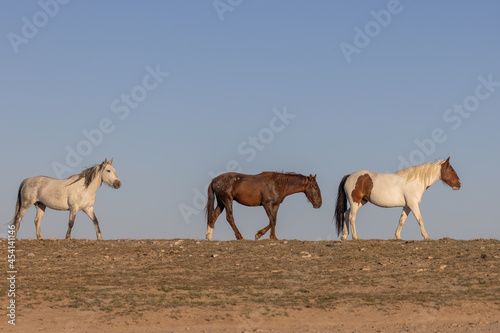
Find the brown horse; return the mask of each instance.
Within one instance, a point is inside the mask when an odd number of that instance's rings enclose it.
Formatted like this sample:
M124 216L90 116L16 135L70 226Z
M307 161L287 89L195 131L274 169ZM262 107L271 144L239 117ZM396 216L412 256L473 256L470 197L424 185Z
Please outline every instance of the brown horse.
M248 175L230 172L220 175L213 179L208 188L208 201L206 206L207 226L206 239L211 241L214 225L219 215L226 209L226 219L231 226L238 240L244 239L243 238L234 222L232 205L232 201L235 200L242 205L251 206L263 206L269 218L270 224L257 232L255 236L256 241L270 229L271 229L270 239L277 239L275 233L276 219L278 208L286 196L296 193L304 192L307 198L315 208L320 208L322 203L321 193L318 185L316 181L316 175L305 176L300 174L292 173L263 172L257 175ZM214 209L214 194L217 201L217 205Z

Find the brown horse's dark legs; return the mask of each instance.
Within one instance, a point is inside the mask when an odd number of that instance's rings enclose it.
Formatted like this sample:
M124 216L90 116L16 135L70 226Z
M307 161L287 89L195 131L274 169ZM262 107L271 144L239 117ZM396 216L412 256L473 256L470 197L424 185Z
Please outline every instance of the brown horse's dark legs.
M232 228L235 234L237 240L241 240L244 239L236 226L234 222L233 212L232 205L232 201L229 201L229 203L225 203L226 213L226 218L228 222Z
M255 236L256 240L266 233L271 228L270 239L274 240L278 240L275 234L275 229L277 216L277 212L279 207L279 204L275 204L265 203L264 208L269 218L270 224L266 227L265 228L260 230Z
M271 224L269 224L269 225L262 229L257 232L255 236L255 240L257 240L261 237L271 228Z
M206 239L210 241L214 240L213 239L212 236L215 222L224 209L223 205L217 201L217 206L213 211L208 213L207 217L208 221L207 222L207 226Z

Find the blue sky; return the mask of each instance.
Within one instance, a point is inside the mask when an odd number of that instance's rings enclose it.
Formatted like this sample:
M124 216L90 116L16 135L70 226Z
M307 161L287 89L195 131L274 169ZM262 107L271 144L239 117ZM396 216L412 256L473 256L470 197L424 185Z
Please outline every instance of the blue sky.
M12 218L19 184L24 178L37 175L66 177L111 157L124 186L117 191L106 186L98 190L95 208L104 239L133 238L204 238L206 224L201 209L209 180L216 174L236 166L244 173L255 174L267 170L317 174L323 197L323 207L315 211L302 193L287 197L278 212L277 237L308 240L337 239L332 220L338 184L344 175L362 169L392 173L407 163L418 164L449 156L464 185L456 192L438 182L425 193L420 208L430 238L499 238L500 228L496 214L499 130L500 80L500 4L496 1L236 1L134 1L86 2L45 0L5 2L0 13L0 103L2 111L0 138L2 145L0 219L6 222ZM382 209L368 204L359 211L356 227L360 238L393 238L401 209ZM245 238L252 239L256 231L268 224L264 209L235 205L235 222ZM64 238L69 213L47 210L41 226L44 238ZM78 213L72 235L76 238L96 239L93 225L84 213ZM35 238L34 207L25 216L19 232L20 238ZM215 225L214 239L234 240L233 232L222 215ZM410 216L402 232L403 239L421 239L415 217Z

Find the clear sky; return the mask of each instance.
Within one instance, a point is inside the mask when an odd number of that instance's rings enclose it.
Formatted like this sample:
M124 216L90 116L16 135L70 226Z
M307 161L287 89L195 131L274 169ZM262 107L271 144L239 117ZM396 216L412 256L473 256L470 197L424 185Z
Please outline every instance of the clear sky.
M324 200L321 209L315 211L302 193L287 197L278 213L277 238L312 240L338 239L332 221L338 184L344 175L362 169L391 173L402 167L449 157L463 183L461 191L455 191L438 181L425 193L420 208L430 238L500 238L500 225L497 213L499 184L500 56L500 3L496 1L271 1L227 0L205 1L4 1L0 13L0 104L1 108L0 221L12 220L19 183L25 178L38 175L64 178L111 157L124 186L118 190L104 186L98 190L95 208L104 239L135 238L204 238L206 224L201 207L205 204L206 186L214 175L232 168L251 175L265 171L288 171L317 176ZM359 238L393 238L401 209L385 209L367 205L358 212L357 227ZM269 223L262 207L249 208L235 204L235 222L246 239L253 239L255 232ZM64 238L69 213L47 210L41 226L44 238ZM96 239L92 222L80 211L72 235L76 238ZM34 208L30 209L22 222L18 237L35 239ZM215 225L214 240L232 240L235 236L222 215ZM421 239L415 217L410 216L402 232L403 239Z

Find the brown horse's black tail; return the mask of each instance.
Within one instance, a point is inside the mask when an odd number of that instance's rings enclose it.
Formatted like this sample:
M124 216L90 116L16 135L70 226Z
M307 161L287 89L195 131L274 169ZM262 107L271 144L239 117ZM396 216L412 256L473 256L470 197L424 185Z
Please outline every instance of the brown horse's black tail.
M208 198L207 203L205 209L205 215L207 222L207 226L209 222L209 216L211 216L215 208L214 207L214 200L213 181L209 184L208 188L208 192L207 194Z
M336 204L335 215L337 235L338 235L342 232L345 219L345 213L347 210L347 200L346 193L344 188L347 178L351 175L344 176L339 185L338 190L337 202ZM346 225L348 231L349 229L349 225Z

